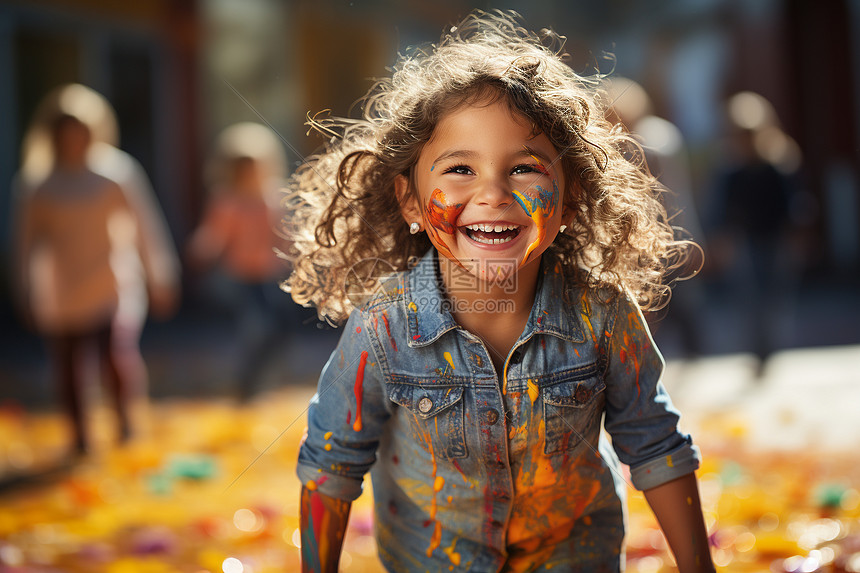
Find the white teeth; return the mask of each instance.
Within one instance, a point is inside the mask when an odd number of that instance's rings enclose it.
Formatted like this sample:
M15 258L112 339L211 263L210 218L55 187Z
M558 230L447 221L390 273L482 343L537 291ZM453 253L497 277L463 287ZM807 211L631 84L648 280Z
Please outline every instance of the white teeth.
M480 237L475 236L470 238L474 241L485 244L492 245L506 243L511 241L514 237L510 237L502 239L487 239Z
M474 224L468 225L464 228L474 231L489 232L500 232L518 229L518 225L505 225L499 224L491 225L480 223L478 224Z
M477 223L464 226L466 230L473 231L477 231L487 233L500 233L506 231L517 230L520 226L509 224L491 224ZM470 234L471 239L482 244L493 245L506 243L512 241L516 235L500 238L481 237Z

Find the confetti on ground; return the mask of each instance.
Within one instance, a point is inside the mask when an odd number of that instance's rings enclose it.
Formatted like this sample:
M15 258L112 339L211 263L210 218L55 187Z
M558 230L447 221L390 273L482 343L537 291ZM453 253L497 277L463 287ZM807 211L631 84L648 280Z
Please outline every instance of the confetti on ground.
M299 570L298 482L294 470L298 446L305 426L305 409L312 390L302 387L273 392L241 408L227 401L171 401L152 403L141 416L145 423L139 438L122 448L111 445L112 429L107 411L99 408L92 421L98 439L91 456L73 463L61 463L66 446L64 421L55 413L27 413L9 403L0 406L0 542L0 570L18 573L76 572L101 573L261 573ZM717 415L700 420L696 435L706 460L698 475L717 567L738 572L860 572L860 452L752 452L744 446L744 423ZM670 554L641 494L629 492L628 572L659 573L673 570ZM372 533L372 497L365 493L353 506L341 569L348 572L381 572Z

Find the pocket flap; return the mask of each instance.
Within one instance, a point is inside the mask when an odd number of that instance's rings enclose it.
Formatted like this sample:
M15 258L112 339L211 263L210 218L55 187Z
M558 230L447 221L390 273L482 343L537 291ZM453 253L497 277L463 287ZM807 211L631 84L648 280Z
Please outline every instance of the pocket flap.
M432 387L409 384L395 384L389 384L389 399L395 403L410 410L421 419L426 419L434 416L457 403L463 397L463 386Z
M605 389L605 384L601 377L595 377L582 380L569 380L541 388L544 402L555 406L579 408L583 407L589 403L595 396Z

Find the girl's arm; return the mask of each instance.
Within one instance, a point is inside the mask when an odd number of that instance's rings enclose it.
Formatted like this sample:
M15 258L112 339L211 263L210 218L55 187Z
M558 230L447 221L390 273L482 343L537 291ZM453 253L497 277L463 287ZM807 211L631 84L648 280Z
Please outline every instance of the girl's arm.
M351 502L327 496L303 486L301 490L301 517L300 521L301 537L301 557L303 573L337 573L341 550L351 506Z
M695 474L691 473L645 491L644 495L660 525L676 560L680 573L703 573L715 571L711 558L706 530L702 513Z

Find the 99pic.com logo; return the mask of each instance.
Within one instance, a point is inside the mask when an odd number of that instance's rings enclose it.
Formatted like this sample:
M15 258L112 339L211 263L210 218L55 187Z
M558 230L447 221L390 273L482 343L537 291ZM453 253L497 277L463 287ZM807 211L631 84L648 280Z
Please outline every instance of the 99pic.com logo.
M505 259L454 261L440 256L439 265L441 274L449 277L447 289L441 286L440 275L435 265L418 265L419 258L411 258L408 263L409 272L410 298L421 308L431 307L455 313L509 313L515 310L515 303L505 296L516 291L517 283L517 259ZM354 307L359 307L385 290L387 282L389 289L393 286L390 282L397 269L386 260L372 257L357 262L350 268L345 277L344 289L348 299ZM449 297L441 293L448 289L454 295Z

